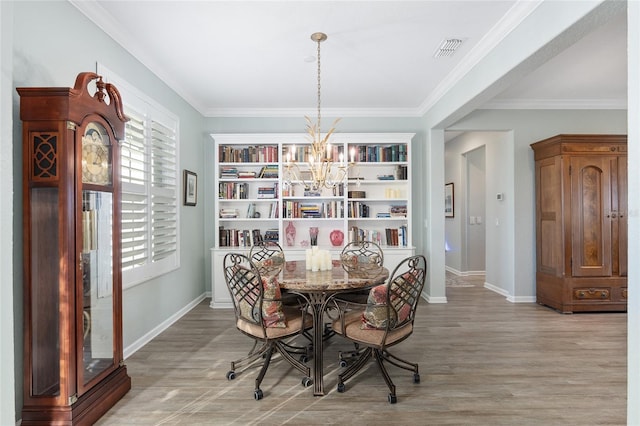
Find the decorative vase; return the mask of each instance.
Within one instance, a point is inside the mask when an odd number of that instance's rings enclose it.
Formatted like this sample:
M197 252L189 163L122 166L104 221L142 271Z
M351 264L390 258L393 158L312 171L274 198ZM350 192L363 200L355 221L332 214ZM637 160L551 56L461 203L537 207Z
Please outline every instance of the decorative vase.
M289 223L285 230L286 240L286 245L291 247L295 245L296 229L293 223L294 222L289 222Z
M319 230L318 227L310 227L309 230L311 245L312 246L317 246L317 239Z
M333 230L330 234L330 240L332 245L335 246L341 246L343 243L344 239L344 235L342 231L335 229L337 230Z

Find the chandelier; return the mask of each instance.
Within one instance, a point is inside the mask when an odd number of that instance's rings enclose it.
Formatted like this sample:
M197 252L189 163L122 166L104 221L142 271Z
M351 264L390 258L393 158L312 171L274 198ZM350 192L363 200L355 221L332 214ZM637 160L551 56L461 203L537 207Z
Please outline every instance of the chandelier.
M321 68L320 43L327 39L327 35L320 32L311 34L311 40L317 43L317 119L315 123L306 115L305 118L307 123L306 128L307 134L311 142L307 157L297 154L295 145L286 153L285 174L286 181L290 186L297 183L303 185L305 190L318 191L324 188L333 189L344 184L348 177L348 170L354 163L354 151L351 152L351 158L348 163L342 149L337 149L337 158L333 148L329 142L330 137L335 131L335 125L339 122L339 118L334 121L331 127L323 137L321 130Z

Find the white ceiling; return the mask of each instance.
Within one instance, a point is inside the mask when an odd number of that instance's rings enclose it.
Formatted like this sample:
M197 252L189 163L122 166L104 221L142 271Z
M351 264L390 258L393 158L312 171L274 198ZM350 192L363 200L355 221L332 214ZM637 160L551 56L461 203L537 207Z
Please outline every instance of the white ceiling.
M309 37L315 31L328 33L328 40L321 44L322 115L420 116L453 84L539 3L535 1L455 1L160 1L70 0L73 4L205 116L286 116L315 115L317 88L317 63L308 61L315 56L317 46ZM587 107L624 108L626 104L626 16L621 14L582 39L491 101L487 107ZM445 38L459 38L465 41L452 57L434 58L434 52Z

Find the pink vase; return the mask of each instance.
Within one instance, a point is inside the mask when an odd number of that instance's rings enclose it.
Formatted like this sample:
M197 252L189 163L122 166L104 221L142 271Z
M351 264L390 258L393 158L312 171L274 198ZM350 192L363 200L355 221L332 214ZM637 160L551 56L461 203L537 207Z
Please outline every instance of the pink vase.
M291 247L295 245L296 229L293 223L294 222L289 222L289 223L285 230L286 241L286 245Z
M333 230L330 234L330 240L332 245L335 246L341 246L343 243L344 239L344 235L342 231L340 230Z

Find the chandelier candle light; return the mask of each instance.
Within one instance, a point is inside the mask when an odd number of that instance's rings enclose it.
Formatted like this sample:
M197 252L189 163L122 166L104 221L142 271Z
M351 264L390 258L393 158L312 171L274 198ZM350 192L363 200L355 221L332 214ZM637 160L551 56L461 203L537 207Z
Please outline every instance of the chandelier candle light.
M311 40L317 43L317 120L314 124L309 117L305 116L307 123L306 129L311 142L310 153L307 159L301 159L304 164L302 169L297 161L295 144L286 155L286 179L288 184L301 183L306 190L318 191L324 188L331 189L344 184L348 177L348 169L354 164L355 152L352 147L350 154L350 160L347 164L343 151L338 154L338 163L334 162L333 148L329 142L329 138L335 132L335 126L340 119L336 119L331 128L323 137L321 131L321 74L320 43L327 39L327 35L320 32L311 34ZM308 170L310 177L306 180L303 172Z

